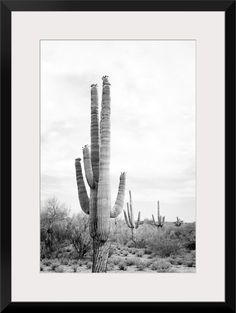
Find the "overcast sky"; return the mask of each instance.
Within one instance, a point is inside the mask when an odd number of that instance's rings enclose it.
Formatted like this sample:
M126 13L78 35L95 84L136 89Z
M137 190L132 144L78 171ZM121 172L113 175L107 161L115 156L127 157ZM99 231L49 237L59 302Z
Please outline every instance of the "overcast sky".
M160 200L161 213L166 216L166 220L173 221L178 216L187 221L195 221L195 41L41 41L41 189L42 201L54 195L69 207L72 213L80 212L75 175L74 159L82 156L82 146L90 143L90 84L97 83L99 87L99 104L101 99L102 75L109 75L111 86L111 175L112 204L114 203L117 193L120 171L127 171L127 182L126 199L128 199L128 189L132 190L135 217L140 209L142 218L151 218L151 214L156 214L156 202Z

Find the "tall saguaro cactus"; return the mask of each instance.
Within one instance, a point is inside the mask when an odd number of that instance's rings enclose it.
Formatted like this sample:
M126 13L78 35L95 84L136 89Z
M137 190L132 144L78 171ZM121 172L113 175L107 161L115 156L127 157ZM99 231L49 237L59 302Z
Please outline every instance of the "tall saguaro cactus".
M162 217L160 214L160 204L158 200L157 205L157 223L155 220L154 215L152 215L154 225L158 228L160 227L164 227L163 226L165 222L165 216Z
M124 209L124 215L127 226L131 229L131 232L132 240L135 244L134 235L134 229L137 229L139 227L140 223L140 212L139 210L137 221L135 222L134 218L133 209L132 198L131 191L129 191L129 204L127 201L127 215Z
M75 160L76 175L79 199L82 210L89 215L90 225L90 234L93 239L93 261L92 272L105 272L107 263L110 244L109 240L110 222L110 218L116 218L122 211L124 204L126 175L123 171L120 176L119 188L115 204L111 209L110 184L110 123L110 84L108 80L108 76L103 76L102 103L100 121L99 125L98 102L98 92L96 84L91 85L91 126L90 130L91 136L91 152L87 144L83 149L83 153L84 169L87 182L90 188L90 197L88 197L83 177L80 158Z

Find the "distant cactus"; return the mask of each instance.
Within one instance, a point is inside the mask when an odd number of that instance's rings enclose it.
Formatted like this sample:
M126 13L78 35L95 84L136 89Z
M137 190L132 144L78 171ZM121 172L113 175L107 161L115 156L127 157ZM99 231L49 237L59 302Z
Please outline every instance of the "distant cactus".
M180 218L178 216L177 219L175 222L175 226L179 227L183 224L183 220L180 220Z
M157 228L162 227L163 227L163 226L165 222L165 216L162 217L160 214L160 205L158 200L157 205L157 223L155 220L154 215L152 215L153 223Z
M135 222L134 218L133 209L132 198L131 191L129 191L129 204L127 201L127 215L124 209L124 217L127 225L131 230L132 241L135 242L134 237L134 229L137 229L139 227L140 223L140 217L141 215L139 210L137 221Z
M103 81L102 104L100 122L100 129L99 129L98 106L98 92L96 84L91 85L91 126L90 130L91 136L91 153L87 144L83 149L83 157L85 174L90 190L90 198L88 197L83 177L80 157L75 160L76 175L79 199L82 210L89 215L90 225L90 235L93 239L93 259L92 272L105 272L106 270L109 251L110 247L110 243L108 239L110 230L110 218L116 218L122 211L124 204L126 174L121 172L119 187L115 204L111 210L110 187L110 101L110 84L108 80L108 76L103 76Z

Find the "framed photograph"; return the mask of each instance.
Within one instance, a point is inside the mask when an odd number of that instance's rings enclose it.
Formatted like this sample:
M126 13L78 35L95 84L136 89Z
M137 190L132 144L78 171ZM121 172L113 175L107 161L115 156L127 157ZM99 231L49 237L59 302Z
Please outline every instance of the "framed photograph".
M70 312L126 310L148 312L235 312L235 1L75 1L1 1L1 231L1 312L32 311Z

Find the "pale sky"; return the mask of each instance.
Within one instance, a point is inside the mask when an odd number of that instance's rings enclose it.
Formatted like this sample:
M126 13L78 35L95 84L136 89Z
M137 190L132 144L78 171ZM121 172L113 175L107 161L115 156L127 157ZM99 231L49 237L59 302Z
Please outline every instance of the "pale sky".
M166 221L174 221L177 215L185 221L195 221L195 215L195 41L70 41L41 41L41 191L42 201L54 195L74 213L81 212L76 185L74 162L75 158L82 157L82 147L90 142L90 85L97 82L99 89L99 103L101 103L102 75L108 75L111 85L111 178L112 202L114 204L118 188L119 176L121 171L127 172L126 202L128 198L128 190L132 191L134 211L135 217L141 210L141 218L149 218L156 213L157 200L160 201L161 214L166 216Z

